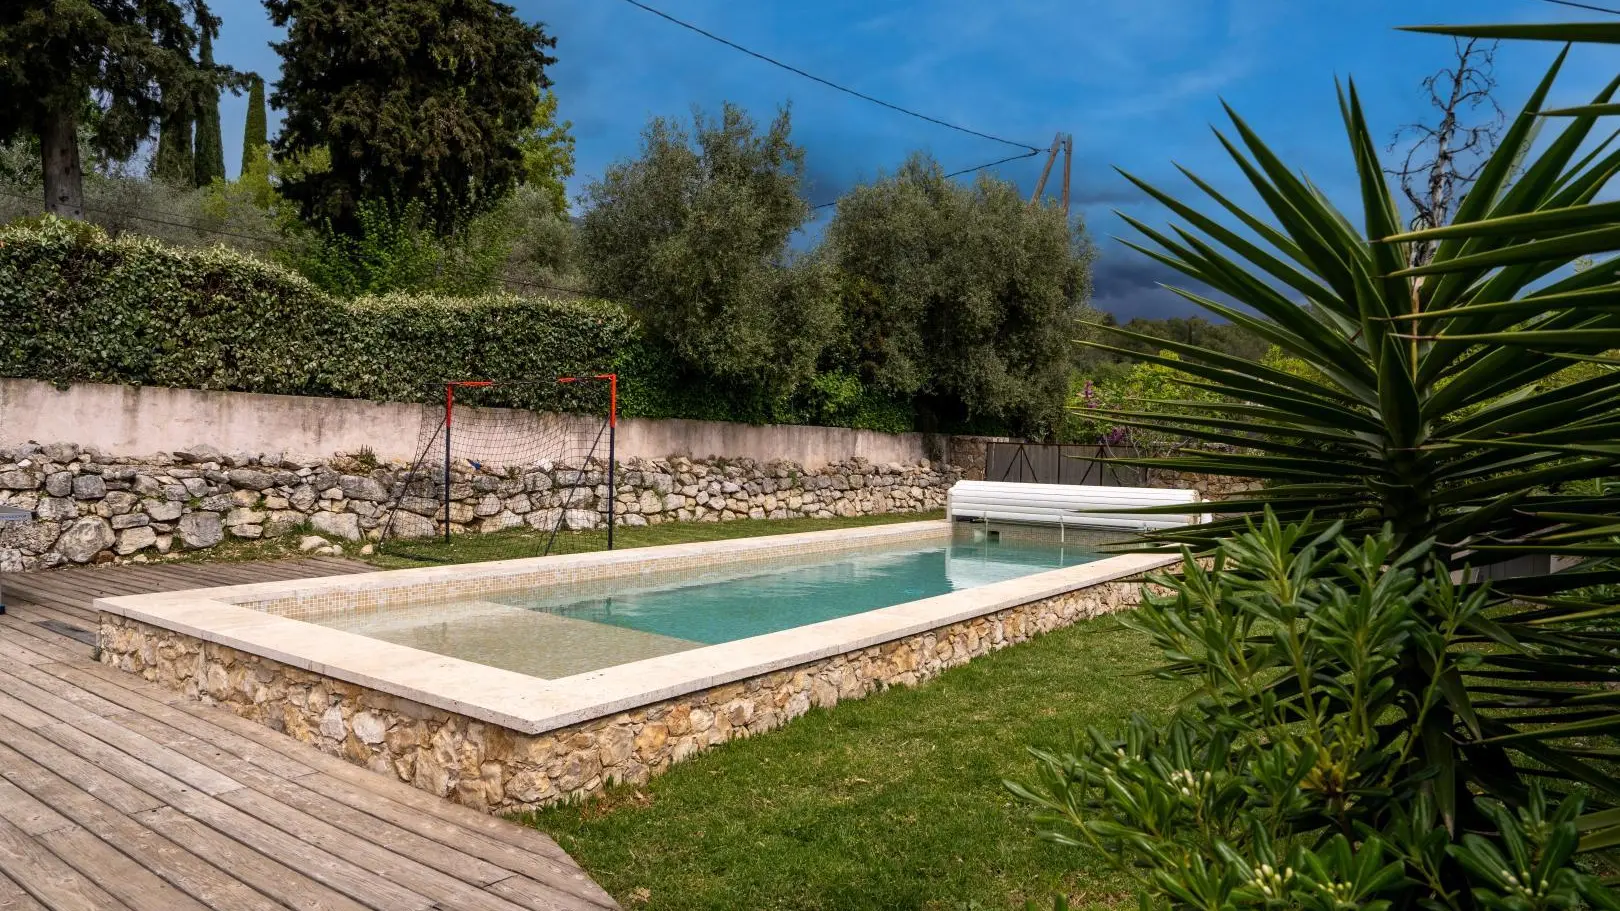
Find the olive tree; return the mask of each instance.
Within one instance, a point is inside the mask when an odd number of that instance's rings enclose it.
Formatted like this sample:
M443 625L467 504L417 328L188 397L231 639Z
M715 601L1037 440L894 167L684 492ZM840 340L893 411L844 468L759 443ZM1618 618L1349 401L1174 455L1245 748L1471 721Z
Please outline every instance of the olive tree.
M1059 423L1065 397L1076 317L1087 313L1090 249L1083 229L1054 206L1030 206L1013 183L985 174L969 185L950 181L936 162L919 154L892 176L850 191L840 200L824 244L842 276L850 359L865 380L892 395L915 397L941 419L957 422L988 419L1029 435L1044 436Z
M789 238L805 223L810 209L799 193L804 170L804 151L792 142L790 113L782 109L764 131L740 107L727 103L717 119L695 112L691 131L669 118L654 118L645 131L639 158L610 165L603 177L587 186L580 238L583 270L594 292L627 303L687 370L715 378L787 388L811 374L837 318L824 267L817 261L795 262L789 251Z

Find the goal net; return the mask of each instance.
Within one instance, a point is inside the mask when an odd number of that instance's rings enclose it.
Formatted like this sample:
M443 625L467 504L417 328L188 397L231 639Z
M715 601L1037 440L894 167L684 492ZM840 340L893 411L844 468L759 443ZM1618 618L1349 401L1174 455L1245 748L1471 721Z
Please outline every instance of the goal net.
M615 375L606 374L527 381L465 381L442 384L442 401L424 410L413 463L394 479L380 526L379 550L384 553L427 562L463 562L520 558L612 548L615 511L613 502L617 383ZM568 412L518 410L504 405L516 402L560 400L568 403Z

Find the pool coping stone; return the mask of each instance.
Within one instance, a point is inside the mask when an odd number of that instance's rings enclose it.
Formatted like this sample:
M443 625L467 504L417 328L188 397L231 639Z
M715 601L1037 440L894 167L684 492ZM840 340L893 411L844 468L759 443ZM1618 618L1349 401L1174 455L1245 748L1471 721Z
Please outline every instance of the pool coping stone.
M473 578L519 578L564 567L624 576L656 572L658 563L688 563L692 558L769 559L773 554L841 550L952 534L950 521L932 520L868 527L416 569L96 599L95 610L148 624L526 734L539 734L657 702L892 641L1058 595L1168 567L1181 561L1180 554L1125 554L744 639L664 655L556 679L543 679L390 643L245 606Z

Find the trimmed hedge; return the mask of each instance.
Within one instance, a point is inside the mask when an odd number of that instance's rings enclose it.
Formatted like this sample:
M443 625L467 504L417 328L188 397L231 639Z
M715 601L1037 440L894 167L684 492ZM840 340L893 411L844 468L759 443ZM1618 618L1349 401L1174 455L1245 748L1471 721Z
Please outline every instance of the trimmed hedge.
M465 298L400 293L348 301L325 294L295 273L223 247L202 250L170 247L140 235L111 238L94 226L48 218L0 227L0 375L50 381L110 383L395 401L437 400L443 379L517 379L608 372L621 375L621 412L624 416L821 424L900 432L912 429L912 411L903 403L807 397L775 402L750 389L724 387L678 374L667 355L645 337L637 321L616 304L493 295ZM477 403L552 410L601 409L601 393L587 386L536 383L503 387L473 397Z
M0 230L0 374L62 382L118 383L398 401L435 398L431 383L445 379L538 377L610 370L639 337L627 314L610 304L496 296L462 299L400 294L348 301L325 295L296 274L222 247L203 250L171 248L142 236L110 239L96 228L51 219ZM568 407L568 389L551 384L513 387L487 403L544 408Z

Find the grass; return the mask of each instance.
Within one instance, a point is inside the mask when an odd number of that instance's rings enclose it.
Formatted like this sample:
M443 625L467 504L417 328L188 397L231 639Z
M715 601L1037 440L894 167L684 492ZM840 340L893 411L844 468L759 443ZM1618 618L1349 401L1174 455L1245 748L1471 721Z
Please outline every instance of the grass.
M544 536L527 528L487 534L455 536L447 546L441 539L403 541L388 545L384 551L364 556L359 550L368 542L348 542L329 535L320 535L342 549L345 558L364 561L385 569L494 560L539 555ZM741 520L719 523L669 523L635 528L622 526L615 531L616 549L857 527L943 518L943 511L822 519ZM316 534L307 524L279 537L248 540L228 536L214 547L197 550L175 550L167 555L145 552L149 563L196 563L245 562L305 557L298 544L305 535ZM562 533L552 553L572 553L606 549L606 531Z
M1164 713L1178 692L1175 685L1133 675L1156 661L1144 638L1104 619L1076 625L974 661L914 689L895 689L811 713L763 736L724 745L676 766L641 788L617 787L595 801L550 808L523 820L550 834L628 909L886 909L1020 909L1027 898L1048 909L1054 892L1067 893L1074 908L1134 908L1129 882L1093 852L1041 842L1028 809L1012 799L999 782L1033 773L1026 745L1060 746L1088 726L1113 727L1132 712Z
M622 549L868 526L943 518L943 511L902 513L826 519L809 518L667 523L637 527L615 528L615 549ZM483 534L456 535L447 543L440 538L403 540L390 543L368 560L383 568L406 568L415 566L496 560L540 555L549 535L526 528ZM560 532L551 552L555 554L606 550L606 531Z

